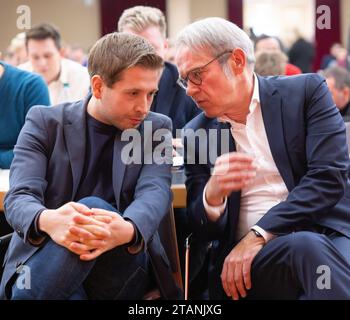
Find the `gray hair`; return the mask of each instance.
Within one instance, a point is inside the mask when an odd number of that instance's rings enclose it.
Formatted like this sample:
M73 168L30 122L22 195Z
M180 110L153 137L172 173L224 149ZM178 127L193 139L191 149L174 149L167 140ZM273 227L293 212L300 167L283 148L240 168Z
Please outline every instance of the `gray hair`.
M253 70L255 61L253 43L245 32L233 23L222 18L214 17L210 17L195 22L185 27L178 35L176 41L176 50L186 47L192 50L208 50L214 57L225 51L229 51L239 47L245 52L247 59L247 64L251 70ZM228 79L232 77L231 71L227 63L227 59L224 63L221 58L219 61L221 64L224 72Z

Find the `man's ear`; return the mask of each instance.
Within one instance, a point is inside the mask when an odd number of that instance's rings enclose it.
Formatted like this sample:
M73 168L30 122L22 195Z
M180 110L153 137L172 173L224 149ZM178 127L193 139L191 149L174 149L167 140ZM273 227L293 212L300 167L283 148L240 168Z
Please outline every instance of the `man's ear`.
M91 88L93 96L97 99L101 99L104 83L100 75L94 75L91 79L90 84L91 82Z
M246 59L246 54L241 48L237 48L233 50L230 57L231 65L233 73L236 75L243 73L245 66L246 68L247 57Z

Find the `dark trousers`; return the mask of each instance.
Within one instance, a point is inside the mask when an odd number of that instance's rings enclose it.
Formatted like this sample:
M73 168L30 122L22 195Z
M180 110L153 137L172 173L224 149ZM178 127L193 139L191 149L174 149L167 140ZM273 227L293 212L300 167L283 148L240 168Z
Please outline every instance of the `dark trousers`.
M52 299L140 299L146 291L149 284L149 277L148 258L145 252L134 255L128 253L125 246L118 247L103 254L93 261L80 261L79 256L50 240L24 264L30 269L30 289L20 289L15 282L12 288L12 299L41 299L45 300ZM83 198L80 202L91 208L99 208L116 212L116 209L103 200L95 197Z
M334 231L326 230L323 234L306 231L292 233L284 236L281 236L271 241L262 248L253 261L251 272L252 282L252 287L248 292L247 299L350 299L350 239ZM219 298L215 290L211 292L211 297L215 299ZM221 281L218 277L216 281L220 281L221 293L226 296L222 291Z

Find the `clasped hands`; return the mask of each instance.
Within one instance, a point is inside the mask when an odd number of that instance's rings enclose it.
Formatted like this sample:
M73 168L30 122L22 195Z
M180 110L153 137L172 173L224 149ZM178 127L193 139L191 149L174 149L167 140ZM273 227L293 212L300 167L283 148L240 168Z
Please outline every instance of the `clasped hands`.
M91 209L81 203L70 202L54 210L45 210L40 214L39 221L39 229L45 232L58 244L65 247L72 252L80 256L80 259L87 261L95 259L103 253L116 247L131 242L135 233L132 223L126 220L116 212L99 209Z

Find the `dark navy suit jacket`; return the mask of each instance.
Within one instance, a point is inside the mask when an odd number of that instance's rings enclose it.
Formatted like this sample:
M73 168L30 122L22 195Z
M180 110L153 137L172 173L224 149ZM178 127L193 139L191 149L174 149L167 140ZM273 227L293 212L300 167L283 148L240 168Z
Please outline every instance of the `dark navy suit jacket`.
M266 78L258 77L262 115L272 156L289 192L288 198L270 209L256 224L274 235L284 235L295 231L314 230L317 225L333 229L350 238L350 186L348 178L349 161L344 122L333 101L324 79L314 73L291 77L274 77ZM205 164L189 164L189 150L196 158L191 160L198 163L198 143L190 145L185 136L185 166L187 179L186 183L188 198L188 210L192 226L198 236L213 242L210 272L210 289L212 297L217 297L217 293L222 292L220 277L223 261L235 244L235 235L240 207L240 192L233 192L228 199L226 210L217 222L213 223L207 219L202 200L203 190L209 178L213 163ZM229 128L228 124L219 122L215 119L211 119L202 114L191 121L185 128L197 129L204 128L207 132L211 129L218 131ZM230 134L230 150L235 152L235 144ZM220 133L216 143L220 146ZM221 152L218 146L216 151L220 156Z
M74 201L80 181L84 165L86 140L86 107L90 96L83 101L62 104L53 108L33 107L28 114L14 151L15 156L10 173L10 189L4 201L6 218L15 231L5 258L6 263L1 284L0 295L4 297L4 287L15 273L18 266L25 263L39 248L31 245L28 241L28 236L35 218L38 213L46 208L52 209L57 208L70 201ZM113 188L118 211L134 222L145 242L145 249L150 255L155 275L161 292L165 298L177 298L179 293L172 277L168 259L160 241L157 231L159 225L171 205L171 164L126 164L121 160L122 148L130 142L121 140L117 135L114 144L113 169ZM169 130L167 145L171 149L171 122L168 117L151 112L145 120L152 121L152 132L160 128ZM141 146L143 146L144 132L144 123L138 129L141 134ZM151 144L153 150L160 142Z
M179 75L178 71L175 65L165 62L165 66L159 84L159 90L153 102L151 109L152 111L166 115L172 119L173 125L173 138L176 134L176 129L181 129L192 119L202 111L197 106L193 99L186 95L185 90L178 85L177 82Z

